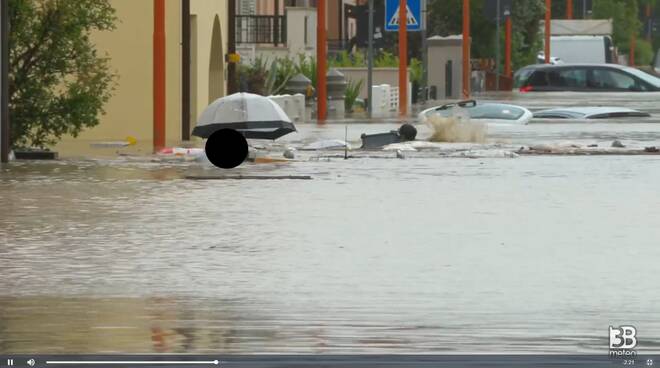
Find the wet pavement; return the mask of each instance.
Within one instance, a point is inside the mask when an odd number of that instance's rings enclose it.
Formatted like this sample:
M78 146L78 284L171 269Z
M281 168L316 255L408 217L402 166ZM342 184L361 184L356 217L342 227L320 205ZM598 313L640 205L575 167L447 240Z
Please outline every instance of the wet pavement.
M627 94L588 98L590 103L604 99L652 112L653 118L610 122L534 122L526 126L488 126L488 142L472 144L441 144L406 153L406 160L396 159L394 152L351 152L352 159L344 160L342 151L300 151L295 162L265 165L244 165L232 173L250 175L311 175L311 181L282 180L190 181L184 177L219 172L202 163L128 156L81 159L72 157L56 162L19 162L0 168L0 351L4 353L105 353L113 352L264 353L404 353L535 352L598 353L607 351L608 325L631 324L637 326L640 352L660 352L660 321L656 318L660 297L656 282L660 267L660 200L656 192L660 181L660 156L503 156L522 144L610 144L614 138L633 148L660 144L660 109L657 95ZM344 139L344 124L299 124L300 131L267 148L274 153L321 139ZM515 96L533 108L574 103L576 96ZM351 123L348 140L358 146L360 133L396 129L398 123ZM448 152L478 151L470 158L448 157ZM430 135L429 129L418 125L421 139Z

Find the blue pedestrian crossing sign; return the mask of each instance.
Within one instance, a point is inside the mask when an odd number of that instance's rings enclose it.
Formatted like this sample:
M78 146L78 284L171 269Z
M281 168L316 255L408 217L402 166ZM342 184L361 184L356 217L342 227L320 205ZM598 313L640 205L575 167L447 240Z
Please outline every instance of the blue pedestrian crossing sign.
M421 30L422 23L421 4L421 0L407 0L407 8L406 12L407 22L407 31L417 31ZM399 27L399 22L400 18L399 11L400 0L386 0L385 5L385 31L398 31Z

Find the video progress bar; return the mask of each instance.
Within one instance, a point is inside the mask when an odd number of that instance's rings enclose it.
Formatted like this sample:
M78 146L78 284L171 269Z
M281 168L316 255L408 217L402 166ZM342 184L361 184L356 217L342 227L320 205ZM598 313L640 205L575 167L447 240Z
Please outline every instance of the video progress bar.
M46 361L46 365L92 365L96 364L101 365L193 365L219 365L219 360L209 361L188 361L184 360L178 361L137 361L119 360L114 361Z

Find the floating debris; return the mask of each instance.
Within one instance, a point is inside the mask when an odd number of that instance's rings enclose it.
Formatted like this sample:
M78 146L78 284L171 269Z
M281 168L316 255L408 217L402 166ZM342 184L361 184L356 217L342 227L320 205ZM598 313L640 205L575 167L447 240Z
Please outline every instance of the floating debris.
M93 148L119 148L131 146L137 144L137 139L131 136L127 136L124 141L114 141L94 142L89 145Z
M301 150L326 150L343 149L347 148L350 150L352 149L351 145L345 141L336 139L331 139L329 140L323 140L311 143L299 148Z
M294 148L287 148L284 153L283 156L288 159L294 159L295 157L295 153L296 149Z

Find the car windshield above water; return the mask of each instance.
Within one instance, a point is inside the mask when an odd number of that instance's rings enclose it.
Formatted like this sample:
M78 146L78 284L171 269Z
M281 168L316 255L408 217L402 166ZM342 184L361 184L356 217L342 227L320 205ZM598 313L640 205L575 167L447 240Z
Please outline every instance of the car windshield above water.
M626 72L627 71L641 79L657 88L660 88L660 78L635 68L626 68Z

